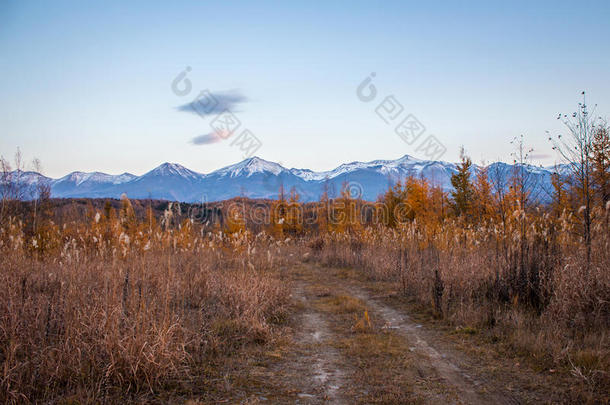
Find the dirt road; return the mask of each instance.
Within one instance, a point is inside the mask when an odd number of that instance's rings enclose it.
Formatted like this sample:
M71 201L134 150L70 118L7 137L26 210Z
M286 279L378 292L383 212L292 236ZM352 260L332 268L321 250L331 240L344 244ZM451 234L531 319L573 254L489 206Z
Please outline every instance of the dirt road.
M561 398L544 387L552 384L542 375L514 364L513 360L490 354L486 356L472 355L478 351L466 350L445 332L415 321L404 309L392 303L387 294L372 291L369 283L354 277L351 270L326 268L308 263L286 270L286 279L291 283L294 312L291 323L292 333L288 343L272 356L268 356L256 366L262 370L258 375L257 392L238 402L247 403L348 404L384 403L389 404L417 403L426 404L505 404L561 402Z

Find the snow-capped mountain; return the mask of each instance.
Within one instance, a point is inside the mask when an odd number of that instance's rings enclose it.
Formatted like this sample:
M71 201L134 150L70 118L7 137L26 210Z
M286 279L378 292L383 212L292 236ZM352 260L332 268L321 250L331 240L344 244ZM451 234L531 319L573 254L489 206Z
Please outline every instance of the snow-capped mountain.
M128 173L124 173L120 175L111 175L99 172L85 173L87 172L74 172L59 179L58 182L68 183L72 183L76 186L82 186L88 183L91 184L120 184L131 180L138 176Z
M143 175L142 177L159 177L166 178L177 177L181 178L188 179L195 181L201 178L202 174L192 171L176 163L168 163L166 162L152 170Z
M315 201L326 189L331 198L338 195L344 183L351 183L350 189L360 195L362 199L372 201L385 192L389 186L409 176L427 179L432 184L440 186L447 190L451 189L450 177L457 171L456 163L422 160L406 155L395 160L377 160L369 162L354 162L343 164L330 171L317 172L307 169L288 169L277 163L254 157L206 174L198 173L175 163L165 163L140 176L127 173L113 175L97 172L89 173L75 172L58 179L51 179L34 172L12 172L21 183L34 187L39 181L46 181L51 187L52 196L59 198L79 197L102 198L119 198L124 192L131 198L146 198L175 200L187 202L217 201L239 196L254 198L276 198L281 187L287 192L294 187L300 195L302 201ZM551 173L556 169L528 166L524 168L530 176L530 183L535 187L541 199L549 194ZM515 166L504 163L494 163L487 167L489 174L504 179L506 186ZM483 168L474 165L471 170L473 175Z
M212 176L226 177L224 176L235 177L242 176L249 177L257 173L267 173L277 175L286 170L280 164L267 161L257 157L253 157L238 163L215 171L209 174Z
M34 186L40 182L48 178L37 172L31 171L25 171L17 170L9 173L9 177L12 182L14 182L30 186Z
M163 163L163 164L148 172L141 176L137 177L129 182L122 184L117 188L115 187L115 196L125 193L131 198L147 198L186 201L197 201L197 193L201 188L201 182L205 175L193 171L175 163Z
M86 173L84 172L73 172L59 179L49 181L53 196L60 195L63 197L89 197L95 195L104 194L104 190L133 180L138 177L129 173L125 173L118 175L111 175L99 172Z

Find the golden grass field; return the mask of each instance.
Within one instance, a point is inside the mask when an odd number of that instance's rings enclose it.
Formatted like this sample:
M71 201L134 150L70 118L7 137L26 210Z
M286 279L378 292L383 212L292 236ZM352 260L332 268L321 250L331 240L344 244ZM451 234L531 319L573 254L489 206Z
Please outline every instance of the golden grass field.
M181 402L197 397L212 402L236 392L225 388L231 378L231 367L253 367L248 361L261 351L289 350L292 333L300 327L293 321L302 309L294 303L296 279L291 268L305 262L319 269L346 269L344 280L355 280L375 293L406 301L423 319L454 331L473 348L480 341L501 343L504 351L529 361L531 373L554 371L576 387L581 401L607 401L609 358L608 333L610 292L608 210L596 209L590 265L584 266L582 245L567 214L555 218L551 213L513 213L502 226L491 218L473 227L454 218L434 219L428 212L395 227L357 222L347 214L342 224L298 228L290 220L273 223L254 233L243 219L223 224L198 224L174 209L156 217L151 209L137 216L130 201L125 197L118 208L88 206L87 214L57 222L51 202L32 222L32 211L4 218L0 230L1 282L0 309L0 402L13 403ZM346 333L333 344L337 352L369 364L365 383L388 378L374 373L374 366L405 368L411 359L392 363L392 354L409 346L385 335L367 335L369 328L383 327L358 297L336 293L342 286L341 278L328 281L327 292L318 294L312 310L334 319L327 330ZM308 288L324 289L324 274L311 270ZM413 396L398 392L386 397L378 392L381 403L398 403ZM522 240L520 231L525 218L528 226ZM315 204L306 208L315 214L321 208ZM391 352L376 353L378 344ZM250 385L247 379L232 384Z

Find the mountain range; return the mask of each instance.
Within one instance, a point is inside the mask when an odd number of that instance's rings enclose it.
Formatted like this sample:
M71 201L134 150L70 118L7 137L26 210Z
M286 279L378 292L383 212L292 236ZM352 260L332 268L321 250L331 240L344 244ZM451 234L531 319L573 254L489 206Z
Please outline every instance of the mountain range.
M171 200L186 202L218 201L240 196L252 198L277 198L281 185L287 192L294 187L301 196L301 201L317 201L325 188L331 198L338 195L343 184L347 183L352 195L372 202L391 185L409 176L424 178L448 191L452 189L450 179L452 174L457 173L457 164L448 162L422 160L406 155L395 160L377 160L369 162L355 162L343 164L331 171L317 172L307 169L288 169L279 164L256 157L252 157L237 163L206 174L196 172L175 163L165 163L140 176L127 173L113 175L97 172L74 172L57 179L49 178L35 172L12 172L13 178L30 187L34 187L38 182L43 181L50 185L52 198L118 198L124 193L130 198L142 199L147 198ZM530 177L529 182L541 200L547 199L551 188L551 174L555 171L555 167L541 167L528 165L524 167ZM515 166L507 163L498 162L487 166L488 172L508 185L508 180ZM473 175L484 167L473 165L471 170Z

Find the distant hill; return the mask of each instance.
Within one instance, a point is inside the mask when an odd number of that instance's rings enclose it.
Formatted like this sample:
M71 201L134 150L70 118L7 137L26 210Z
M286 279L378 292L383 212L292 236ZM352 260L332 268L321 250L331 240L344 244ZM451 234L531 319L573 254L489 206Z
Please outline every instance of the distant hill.
M90 173L74 172L58 179L51 179L34 172L13 172L13 178L29 186L33 186L40 181L46 181L50 185L52 198L119 198L124 192L129 198L142 199L160 199L186 202L219 201L241 196L252 198L276 198L282 184L286 192L295 187L303 201L317 201L325 188L331 197L338 195L343 183L349 183L351 192L364 200L373 201L391 185L409 176L425 178L432 184L438 185L447 191L451 190L450 176L457 171L457 164L448 162L422 160L406 155L396 160L381 160L345 163L330 171L316 172L306 169L288 169L276 163L253 157L206 174L195 172L175 163L165 163L140 176L127 173L113 175L97 172ZM548 200L551 188L551 175L555 169L550 167L524 166L530 176L532 189L539 200ZM487 166L489 174L507 184L515 166L499 162ZM472 169L473 175L483 168L475 165ZM559 170L566 170L564 165Z

